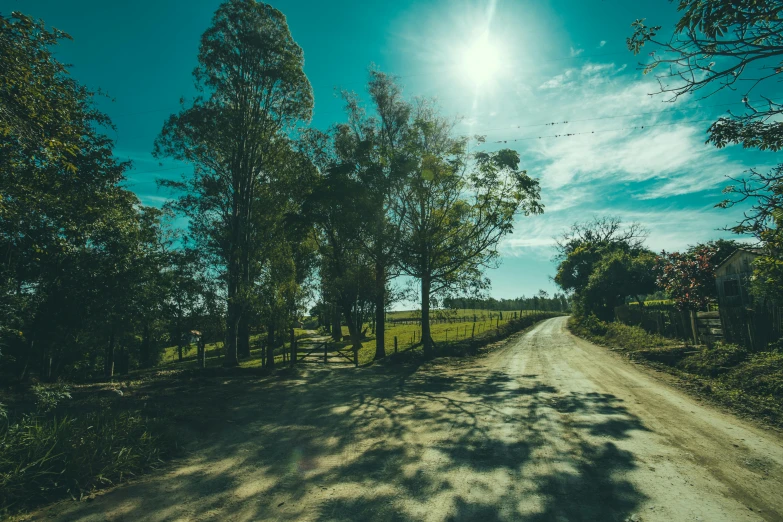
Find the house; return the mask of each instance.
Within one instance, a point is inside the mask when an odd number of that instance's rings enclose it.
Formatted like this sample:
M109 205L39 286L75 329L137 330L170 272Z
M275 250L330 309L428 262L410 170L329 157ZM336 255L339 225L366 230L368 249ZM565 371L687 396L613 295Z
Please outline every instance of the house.
M750 278L753 272L753 261L760 256L760 250L748 247L738 249L716 267L715 274L719 304L719 308L752 307L753 299L750 293Z
M187 334L186 334L184 339L186 344L190 345L191 344L198 344L201 338L201 332L196 330L192 330Z

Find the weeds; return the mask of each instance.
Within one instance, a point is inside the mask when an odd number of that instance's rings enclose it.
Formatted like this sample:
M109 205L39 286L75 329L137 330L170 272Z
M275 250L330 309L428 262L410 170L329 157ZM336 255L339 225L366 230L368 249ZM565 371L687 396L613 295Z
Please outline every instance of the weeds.
M7 418L0 419L0 512L12 512L66 496L77 499L97 488L117 483L158 465L162 458L173 451L176 441L171 430L163 420L150 418L137 411L116 412L107 408L79 415L54 416L41 413L25 414L11 423ZM41 404L42 409L50 408L52 395L42 394L47 397Z

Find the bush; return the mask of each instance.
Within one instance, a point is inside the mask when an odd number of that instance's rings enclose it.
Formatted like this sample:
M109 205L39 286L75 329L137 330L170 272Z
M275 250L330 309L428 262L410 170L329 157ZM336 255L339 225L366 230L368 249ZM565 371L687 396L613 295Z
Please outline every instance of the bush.
M752 394L772 397L778 401L783 399L783 354L766 352L753 356L722 377L720 381L729 386L741 389Z
M120 482L129 477L157 465L165 454L173 450L176 441L161 421L144 417L139 411L118 412L105 409L79 416L50 417L39 414L26 414L13 423L0 420L0 511L17 510L67 495L77 499L96 488Z
M730 371L749 356L745 348L730 344L718 343L710 348L703 348L697 353L686 357L679 365L680 368L688 372L709 377L715 377Z
M71 388L67 384L57 383L56 384L46 385L37 384L32 387L32 391L35 398L36 406L39 412L47 413L55 410L60 403L67 399L71 399Z

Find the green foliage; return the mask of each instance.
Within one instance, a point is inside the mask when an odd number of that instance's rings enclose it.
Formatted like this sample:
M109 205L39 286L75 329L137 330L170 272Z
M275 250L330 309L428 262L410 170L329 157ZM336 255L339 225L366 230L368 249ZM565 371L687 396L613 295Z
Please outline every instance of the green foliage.
M121 187L128 164L119 162L113 156L113 142L102 132L112 125L106 116L95 110L92 93L70 77L66 67L54 58L53 48L66 34L45 28L44 24L17 13L8 18L0 17L0 65L4 69L0 83L0 246L5 255L0 270L0 370L5 378L26 378L35 372L44 380L66 377L88 377L112 357L103 351L112 336L132 358L139 359L134 336L146 328L151 332L152 317L158 317L161 264L159 255L166 242L161 233L161 214L158 210L144 208L133 193Z
M667 293L680 309L693 310L704 310L709 302L717 298L717 293L715 281L715 270L719 264L733 253L741 245L735 241L719 240L703 244L695 245L683 253L674 252L670 253L662 252L659 261L656 265L655 271L658 275L657 280L658 285Z
M761 232L762 246L761 254L754 262L754 272L751 283L751 291L756 297L769 299L779 304L783 304L783 227L783 210L775 218L775 227Z
M576 333L599 343L622 349L630 349L636 351L668 352L672 349L680 349L680 343L656 334L650 334L638 326L629 326L616 322L605 322L593 315L583 316L574 316L570 319L569 327Z
M702 347L696 354L690 355L684 359L679 366L684 370L699 375L713 377L729 372L736 366L745 360L749 355L747 349L736 345L720 343L716 343L713 347Z
M121 482L159 464L162 458L173 450L174 443L164 422L148 418L138 411L120 412L106 409L77 416L53 417L38 415L26 415L14 423L0 421L0 510L17 510L67 495L77 499L94 489Z
M722 381L725 385L742 390L747 393L751 393L762 396L768 396L779 403L783 397L783 354L766 352L754 355L723 377Z
M38 384L33 386L31 390L35 398L36 406L39 412L46 413L50 412L56 409L59 404L65 400L71 399L71 387L63 383L55 383L57 384L46 385Z
M580 224L576 224L558 240L558 255L559 263L555 281L563 289L574 293L575 312L581 315L596 314L601 320L610 320L613 316L615 307L625 302L626 297L631 296L639 300L639 296L653 293L656 289L653 269L658 257L641 245L645 232L635 223L624 229L620 220L615 218L603 218Z

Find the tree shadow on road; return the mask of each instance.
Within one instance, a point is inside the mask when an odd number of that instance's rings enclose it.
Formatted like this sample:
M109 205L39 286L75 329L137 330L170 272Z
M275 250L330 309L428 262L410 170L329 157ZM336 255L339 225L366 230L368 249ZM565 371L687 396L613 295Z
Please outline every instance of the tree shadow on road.
M645 498L623 475L637 466L632 455L614 444L646 427L611 394L562 392L531 374L515 375L482 367L440 362L428 364L340 371L310 371L261 379L236 378L222 381L178 400L210 401L210 396L232 397L231 401L215 405L211 418L201 420L214 426L200 449L162 474L113 491L91 503L67 506L61 520L172 520L176 519L365 521L430 520L534 520L625 520Z

